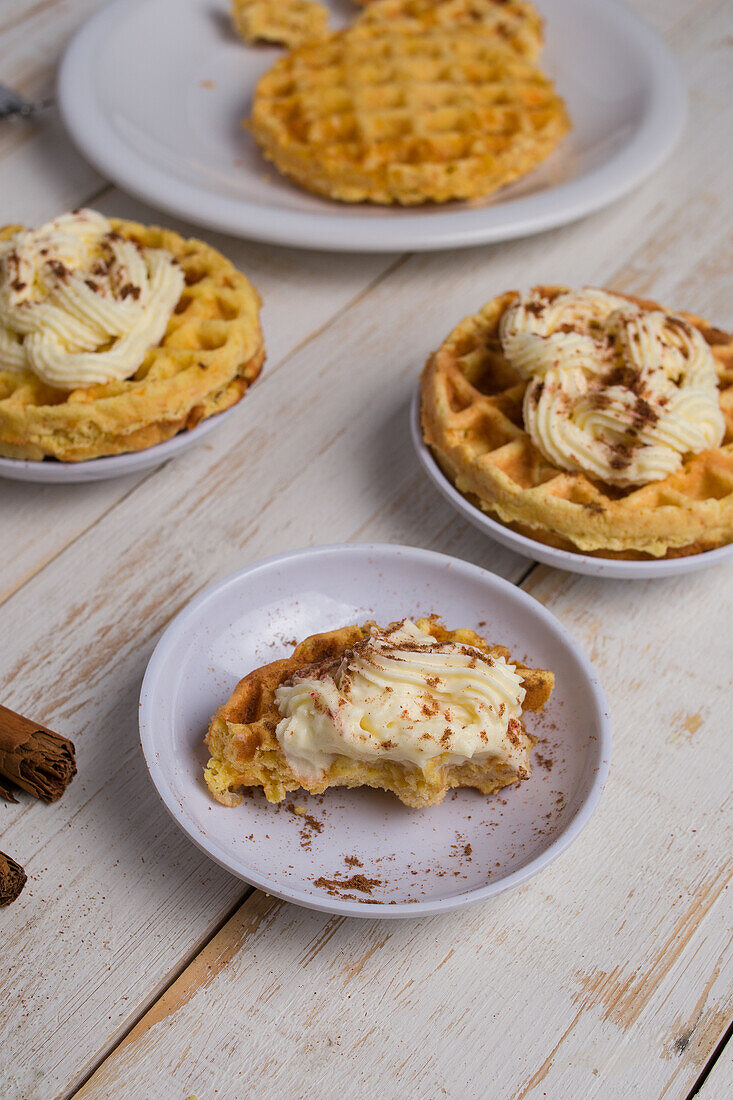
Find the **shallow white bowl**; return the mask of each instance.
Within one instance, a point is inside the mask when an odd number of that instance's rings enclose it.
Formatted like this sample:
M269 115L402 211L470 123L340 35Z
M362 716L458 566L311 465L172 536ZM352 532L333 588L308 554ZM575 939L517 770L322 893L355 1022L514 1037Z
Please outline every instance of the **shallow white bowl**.
M116 0L97 11L72 40L59 73L59 103L64 120L78 147L101 172L128 191L165 210L214 229L281 244L352 251L428 250L515 238L572 221L611 202L638 186L669 154L681 135L685 114L685 94L677 64L656 32L618 0L534 0L546 19L547 45L541 61L565 97L573 122L573 132L543 166L482 205L452 204L409 209L346 205L312 196L284 178L261 157L255 143L242 128L257 78L282 54L277 47L246 47L229 28L228 0ZM344 23L358 9L332 1L336 23Z
M40 483L83 483L103 480L119 477L153 468L180 454L198 442L235 410L236 406L203 421L193 429L181 432L167 441L139 451L78 462L60 462L53 460L31 461L0 457L0 477L20 481Z
M515 532L474 505L457 489L441 469L423 438L420 420L420 391L418 387L412 402L410 413L410 431L414 447L421 465L439 492L466 520L509 549L539 562L565 570L591 576L621 579L639 579L662 578L702 570L728 559L733 553L733 543L707 552L669 560L645 561L605 559L555 548Z
M388 545L343 544L302 550L259 562L215 584L193 600L166 629L151 658L143 682L140 706L141 742L150 773L163 802L184 831L205 852L229 871L269 893L316 910L366 917L410 917L462 908L522 883L546 866L576 838L597 805L608 770L611 742L607 704L589 662L561 624L543 606L515 586L472 564L426 550ZM292 652L293 642L316 632L374 618L380 622L436 611L450 627L471 626L535 664L555 671L556 688L542 716L528 715L527 727L542 740L535 751L532 778L489 799L473 791L451 792L440 806L421 811L409 810L390 794L370 790L332 790L317 798L297 791L279 806L268 804L259 792L230 809L213 801L201 774L208 755L202 742L210 717L242 676L254 668ZM344 888L336 898L314 883L321 877L346 879L356 873L378 881L369 897ZM312 820L295 814L293 806L305 806Z

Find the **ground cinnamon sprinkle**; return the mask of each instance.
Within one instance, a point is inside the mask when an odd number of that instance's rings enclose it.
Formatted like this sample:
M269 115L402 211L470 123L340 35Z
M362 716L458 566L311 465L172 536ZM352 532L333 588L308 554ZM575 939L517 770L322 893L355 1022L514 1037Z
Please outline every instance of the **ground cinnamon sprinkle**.
M381 880L369 878L362 874L356 874L347 879L334 878L330 879L322 876L313 881L315 886L326 889L331 896L342 896L344 891L355 890L365 894L371 894L373 887L382 885Z
M303 822L303 826L300 832L300 839L301 847L307 850L311 849L313 833L321 833L323 829L323 823L305 811L304 807L296 806L292 802L286 803L286 809L291 813L299 818Z

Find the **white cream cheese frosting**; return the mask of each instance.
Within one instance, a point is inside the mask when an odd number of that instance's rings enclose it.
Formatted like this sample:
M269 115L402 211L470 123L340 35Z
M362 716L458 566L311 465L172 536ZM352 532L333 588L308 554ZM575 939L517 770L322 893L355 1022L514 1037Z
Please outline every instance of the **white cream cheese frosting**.
M685 455L716 448L724 438L725 422L720 409L715 358L700 331L680 316L642 307L626 299L599 289L586 288L549 297L533 291L508 308L500 321L500 337L505 357L528 382L523 407L524 425L534 443L547 460L560 469L583 472L594 478L623 487L642 485L665 478L680 469Z
M184 285L183 271L173 256L165 250L144 248L114 232L108 219L93 210L81 210L62 216L38 228L21 230L0 244L0 370L31 371L49 385L64 391L129 378L138 370L148 349L160 343Z
M439 642L407 619L389 633L372 628L371 636L353 646L337 665L318 675L297 676L276 690L276 701L282 718L276 729L277 739L293 772L307 778L324 773L337 755L367 762L390 760L424 769L429 761L453 764L496 757L510 763L526 776L526 751L518 721L525 692L515 666L501 657L492 657L469 645Z

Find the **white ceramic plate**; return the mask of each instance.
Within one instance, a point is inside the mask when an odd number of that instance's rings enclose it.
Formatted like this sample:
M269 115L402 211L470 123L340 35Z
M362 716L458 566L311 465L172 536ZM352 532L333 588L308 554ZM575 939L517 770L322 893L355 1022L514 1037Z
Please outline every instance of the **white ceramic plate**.
M428 250L510 239L569 222L613 201L640 184L669 154L680 136L685 116L685 94L676 63L655 31L617 0L535 0L547 23L547 45L542 61L565 97L574 125L573 133L543 166L481 206L458 204L410 210L339 204L311 196L282 177L264 161L242 125L256 80L282 53L275 47L247 47L229 28L227 0L115 0L98 11L73 38L60 70L59 102L66 125L81 150L99 170L129 192L165 210L214 229L281 244L352 251ZM344 23L356 13L356 6L332 0L336 23Z
M77 462L60 462L52 460L30 461L0 457L0 477L12 480L39 483L81 483L105 480L151 469L177 456L198 442L235 410L236 406L205 420L191 430L181 432L167 441L140 451Z
M471 564L426 550L388 545L345 544L297 551L258 563L217 583L193 600L165 631L150 660L141 692L140 725L142 746L150 773L163 802L181 827L201 849L234 874L269 893L314 909L366 917L408 917L462 908L522 883L550 862L576 838L597 804L608 771L611 735L606 702L588 661L559 622L537 602L513 585ZM390 794L366 789L329 791L317 798L296 792L276 807L257 793L231 809L212 800L201 775L207 756L202 740L211 716L247 671L292 652L293 641L323 630L373 618L381 623L435 611L450 626L471 626L556 675L556 688L542 716L528 715L528 728L540 738L532 778L489 799L472 791L451 792L440 806L421 811L409 810ZM322 887L316 880L347 880L355 873L373 881L370 896L348 886ZM308 817L294 813L295 806L306 807Z
M662 578L701 570L719 563L733 555L733 543L704 553L669 560L645 561L605 559L554 548L515 532L474 505L455 487L441 469L423 439L420 421L420 393L419 387L412 401L410 416L410 428L413 444L422 467L439 492L469 522L506 547L529 558L564 570L592 576L622 579L641 579Z

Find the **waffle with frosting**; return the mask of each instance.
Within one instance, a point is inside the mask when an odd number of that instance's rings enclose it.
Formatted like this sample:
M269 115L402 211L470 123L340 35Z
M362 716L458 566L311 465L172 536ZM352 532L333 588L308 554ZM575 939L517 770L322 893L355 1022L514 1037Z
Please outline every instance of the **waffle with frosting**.
M434 616L413 623L406 619L382 629L370 622L313 635L299 644L290 657L257 669L245 677L213 718L206 739L211 756L204 777L215 799L230 807L241 802L240 788L262 787L268 800L276 803L298 787L315 794L335 786L380 788L392 792L405 804L416 809L437 804L451 787L472 787L486 794L530 776L529 752L535 741L522 722L523 711L541 711L554 686L554 674L513 661L506 647L491 645L470 629L447 630Z
M507 46L529 60L534 60L540 53L543 43L543 22L533 5L526 0L371 0L358 20L358 25L365 26L381 23L387 25L392 33L414 32L422 27L458 27L494 36L499 43Z
M547 75L498 37L449 22L431 26L416 18L403 30L382 19L357 25L290 52L265 73L256 86L249 127L265 156L281 171L308 190L340 201L406 205L483 197L534 169L553 151L570 127L565 107Z
M163 441L238 402L260 372L264 359L258 295L246 277L215 249L196 239L185 240L173 231L105 217L91 210L70 213L32 231L16 225L0 229L0 456L34 460L49 458L73 462L143 449Z
M293 47L325 37L327 33L329 14L327 9L315 0L231 0L231 15L233 26L242 39L248 43L267 42Z
M448 477L473 503L522 534L557 547L599 556L643 559L681 556L709 550L733 540L733 337L690 314L670 313L656 303L587 287L577 292L566 287L544 286L523 295L513 291L496 298L457 326L427 363L421 380L423 436Z

